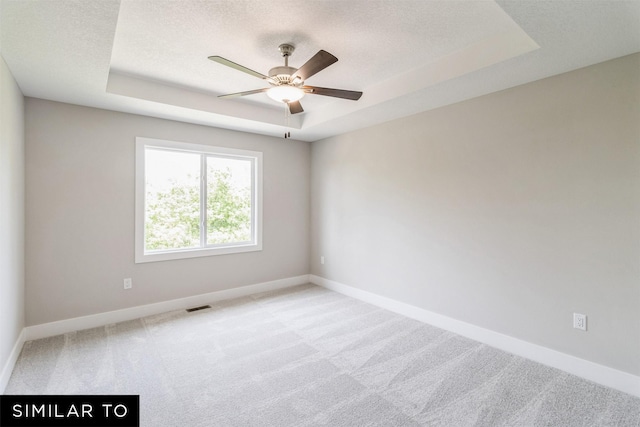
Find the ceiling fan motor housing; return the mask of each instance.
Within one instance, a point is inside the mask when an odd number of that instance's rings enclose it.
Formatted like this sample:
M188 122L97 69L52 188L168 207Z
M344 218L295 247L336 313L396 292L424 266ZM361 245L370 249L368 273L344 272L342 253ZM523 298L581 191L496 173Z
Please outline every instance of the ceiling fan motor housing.
M290 77L298 70L292 67L286 66L279 66L272 68L269 72L269 77L276 81L280 84L293 84ZM295 86L301 85L303 82L297 79Z
M302 85L303 81L298 78L292 81L291 77L298 69L288 66L288 57L294 52L295 48L292 44L280 44L279 49L285 61L285 65L272 68L269 72L269 77L275 81L277 85L290 85L298 87Z

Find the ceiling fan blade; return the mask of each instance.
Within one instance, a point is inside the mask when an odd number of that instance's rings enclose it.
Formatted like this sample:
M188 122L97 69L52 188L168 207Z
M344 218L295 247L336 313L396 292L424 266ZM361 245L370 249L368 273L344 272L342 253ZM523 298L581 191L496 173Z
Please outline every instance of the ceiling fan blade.
M299 78L304 81L305 80L338 61L338 59L330 53L323 50L321 50L317 53L303 65L291 76L291 80L294 80L295 78Z
M293 101L288 103L289 109L291 114L295 114L300 113L304 111L299 101Z
M209 56L208 59L218 63L248 74L265 80L271 80L270 77L233 62L225 58L218 56Z
M306 93L340 98L344 99L355 100L359 100L363 93L358 91L343 90L339 89L318 87L312 86L302 86L302 88Z
M261 88L263 89L258 89L254 90L235 93L222 95L219 95L218 98L232 98L250 95L259 93L264 92L265 92L270 88Z

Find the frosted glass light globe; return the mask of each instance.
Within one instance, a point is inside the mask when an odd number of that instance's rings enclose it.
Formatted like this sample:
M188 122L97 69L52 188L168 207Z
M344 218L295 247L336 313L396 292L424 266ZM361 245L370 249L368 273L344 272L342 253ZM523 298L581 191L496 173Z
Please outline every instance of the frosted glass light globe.
M304 91L294 86L282 85L273 87L267 90L267 95L275 101L288 103L300 100L304 95Z

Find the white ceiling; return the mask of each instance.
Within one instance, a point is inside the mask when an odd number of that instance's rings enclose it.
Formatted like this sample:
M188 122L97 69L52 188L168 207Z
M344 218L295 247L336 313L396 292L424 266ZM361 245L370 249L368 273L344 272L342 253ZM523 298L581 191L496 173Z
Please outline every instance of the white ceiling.
M546 1L534 0L496 1L358 0L273 1L269 0L0 0L0 51L25 96L40 98L276 136L289 130L294 139L312 141L424 111L640 51L640 1ZM262 73L284 63L276 47L287 42L297 47L289 63L297 68L322 48L337 56L340 61L311 77L306 84L365 92L359 102L307 94L301 101L306 111L286 119L284 105L270 100L264 93L236 99L217 99L217 95L266 87L264 81L208 60L207 56L218 55Z

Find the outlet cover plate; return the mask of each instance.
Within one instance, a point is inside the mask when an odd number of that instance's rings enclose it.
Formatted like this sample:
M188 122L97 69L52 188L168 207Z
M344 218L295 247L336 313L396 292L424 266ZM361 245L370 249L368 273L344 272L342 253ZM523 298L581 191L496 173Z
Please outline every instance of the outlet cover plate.
M587 316L583 314L577 313L573 313L573 328L585 331L587 330Z

